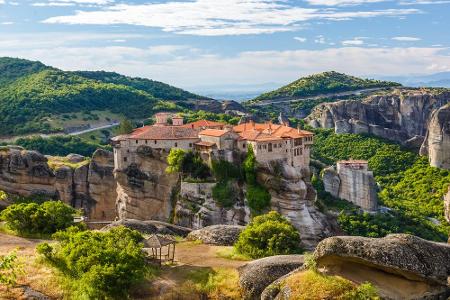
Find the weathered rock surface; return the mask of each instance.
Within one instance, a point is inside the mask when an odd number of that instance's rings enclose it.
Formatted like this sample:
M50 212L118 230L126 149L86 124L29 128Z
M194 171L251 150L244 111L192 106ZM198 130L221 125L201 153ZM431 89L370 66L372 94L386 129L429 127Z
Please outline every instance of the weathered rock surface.
M142 233L147 234L166 234L170 235L186 237L191 231L191 229L180 226L175 225L168 223L156 221L146 221L130 219L125 219L116 221L102 228L102 232L118 226L124 226L131 229L136 230Z
M29 151L16 147L2 147L0 151L0 189L10 194L24 197L41 196L50 199L60 200L77 208L82 208L90 220L114 220L115 214L115 182L111 172L115 164L111 159L112 153L102 150L96 152L90 164L83 164L75 169L64 165L58 165L54 169L50 168L47 157L35 151ZM104 160L105 156L109 156L109 160ZM108 176L105 170L110 170Z
M272 209L277 211L288 219L300 233L302 241L303 247L307 249L313 249L321 239L334 235L337 229L336 226L329 217L319 211L314 202L317 194L309 181L309 171L305 169L298 170L287 165L283 165L281 169L283 174L278 174L273 170L261 170L258 174L258 181L269 189L271 195Z
M117 188L117 184L114 178L113 172L114 168L114 160L113 153L98 148L94 153L91 161L89 165L88 176L88 183L89 196L92 202L90 215L92 219L107 220L113 220L117 215L116 210Z
M237 240L241 231L246 227L235 225L213 225L192 231L187 237L188 240L199 240L206 244L218 245L225 246L232 246Z
M216 224L239 225L245 225L250 219L250 211L245 205L242 188L235 183L230 182L234 191L233 195L236 199L233 199L236 204L230 208L226 208L219 206L212 196L212 190L217 183L197 183L181 182L181 186L179 196L175 210L175 223L180 225L197 229Z
M420 151L422 155L428 155L430 164L432 166L445 169L450 169L450 105L447 105L433 112L426 137Z
M317 106L307 118L307 122L313 127L334 128L336 133L368 133L399 142L406 142L412 138L419 139L419 141L425 137L432 112L450 102L450 92L426 89L396 89L395 91L380 95L371 96L363 101L342 101L331 103L325 103ZM420 143L415 141L416 145Z
M267 286L271 284L274 281L296 269L301 267L303 265L304 261L303 255L281 255L279 256L273 256L253 261L243 266L238 269L240 280L239 278L239 283L242 289L244 298L247 299L260 299L261 294Z
M155 219L153 220L167 221L172 214L179 182L179 178L178 174L169 174L165 171L167 167L166 158L168 153L154 151L149 147L141 145L138 149L138 155L135 162L129 165L126 169L120 170L115 170L114 175L117 182L117 209L119 218L124 219L130 218L135 219L144 220Z
M328 273L337 274L358 283L369 281L377 287L382 297L389 299L426 299L445 299L450 295L446 280L450 274L450 245L427 241L411 235L401 234L396 234L377 239L371 238L342 236L328 238L319 243L314 253L318 266Z

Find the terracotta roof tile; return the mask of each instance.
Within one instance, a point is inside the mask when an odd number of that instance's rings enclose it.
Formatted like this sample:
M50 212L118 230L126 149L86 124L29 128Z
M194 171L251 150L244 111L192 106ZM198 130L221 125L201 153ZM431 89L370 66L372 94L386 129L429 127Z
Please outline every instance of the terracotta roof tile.
M206 120L200 120L193 122L183 125L183 127L187 127L196 129L200 128L217 127L224 127L225 125L224 123Z
M189 139L198 139L198 130L190 128L186 128L179 126L146 126L137 129L127 136L128 139L155 140L166 140Z
M203 135L210 136L218 137L222 136L228 132L229 131L217 129L206 129L200 132L199 131L199 135Z

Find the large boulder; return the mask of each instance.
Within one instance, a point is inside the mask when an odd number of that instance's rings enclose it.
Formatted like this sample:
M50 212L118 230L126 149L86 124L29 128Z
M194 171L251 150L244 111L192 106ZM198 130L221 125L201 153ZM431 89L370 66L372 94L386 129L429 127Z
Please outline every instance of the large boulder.
M166 234L170 235L186 237L191 231L191 229L163 222L150 220L146 221L137 220L133 219L125 219L116 221L102 228L102 231L106 231L112 228L120 226L124 226L131 229L136 230L142 233L147 234Z
M225 246L232 246L237 240L240 234L245 227L237 225L212 225L193 231L187 236L188 240L199 240L206 244L218 245Z
M323 240L316 248L314 256L320 269L328 273L339 275L357 283L368 281L374 284L379 290L382 297L393 299L423 299L430 297L429 299L445 299L450 295L447 285L447 279L450 274L450 245L428 241L411 235L403 234L396 234L381 238L349 237L351 236L333 237Z
M300 268L303 265L304 261L303 255L279 255L265 258L253 261L243 266L238 269L240 279L239 282L241 288L245 299L259 299L264 289L274 281L296 269Z

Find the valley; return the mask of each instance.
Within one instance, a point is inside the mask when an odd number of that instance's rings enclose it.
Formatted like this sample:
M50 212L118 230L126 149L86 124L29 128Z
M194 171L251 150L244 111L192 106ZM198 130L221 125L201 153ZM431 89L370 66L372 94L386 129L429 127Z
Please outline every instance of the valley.
M241 103L211 99L153 80L129 77L110 72L63 71L35 62L0 57L0 111L6 116L0 123L0 134L5 137L0 148L0 259L15 261L28 257L13 284L0 288L0 299L15 299L29 292L40 292L47 299L99 299L130 297L134 299L286 299L282 295L311 299L437 299L450 296L448 260L450 256L449 236L450 170L450 90L442 88L409 88L393 82L363 79L332 71L304 77L288 85ZM153 265L145 246L153 234L175 242L175 262ZM301 286L318 284L317 289L306 290Z

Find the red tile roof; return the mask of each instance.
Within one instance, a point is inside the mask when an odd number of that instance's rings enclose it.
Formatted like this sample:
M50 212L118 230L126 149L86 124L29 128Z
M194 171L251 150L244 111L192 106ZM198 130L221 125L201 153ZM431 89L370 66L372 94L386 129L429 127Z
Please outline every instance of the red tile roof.
M313 133L303 130L296 129L288 126L268 123L256 123L251 122L245 123L233 127L233 130L238 133L244 139L258 141L262 141L279 140L285 138L300 138L313 136Z
M190 128L186 128L181 126L145 126L135 130L130 134L126 136L127 139L154 140L167 140L190 139L198 139L198 130Z
M228 132L229 131L218 129L206 129L199 132L199 135L204 135L209 136L218 137L222 136Z
M226 124L219 122L212 121L206 120L200 120L193 122L183 125L183 127L187 127L196 129L201 128L205 128L212 127L216 128L218 127L223 128Z

